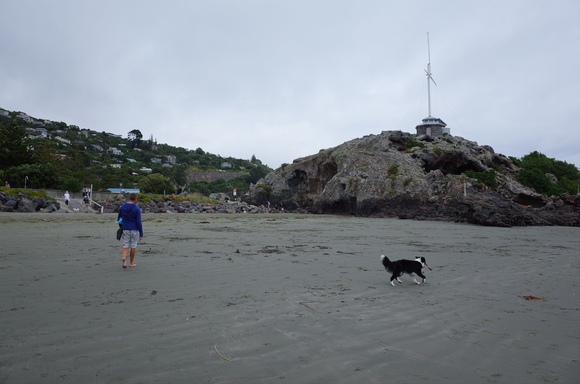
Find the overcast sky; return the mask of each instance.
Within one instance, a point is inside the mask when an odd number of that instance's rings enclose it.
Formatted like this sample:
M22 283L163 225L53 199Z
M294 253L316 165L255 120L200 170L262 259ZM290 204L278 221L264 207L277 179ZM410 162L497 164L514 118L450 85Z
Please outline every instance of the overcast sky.
M253 155L272 168L350 140L390 129L416 133L415 127L428 113L425 69L428 61L427 31L430 37L432 73L438 87L432 87L432 115L444 119L453 134L493 148L504 155L520 157L536 150L551 157L580 166L580 2L576 0L413 0L401 1L379 0L181 0L0 0L0 107L42 118L123 135L138 128L146 139L153 135L158 142L248 160Z

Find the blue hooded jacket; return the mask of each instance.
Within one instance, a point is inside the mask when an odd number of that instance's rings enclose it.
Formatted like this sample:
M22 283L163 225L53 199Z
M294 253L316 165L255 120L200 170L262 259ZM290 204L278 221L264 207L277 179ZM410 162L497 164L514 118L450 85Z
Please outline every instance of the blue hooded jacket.
M143 238L143 233L141 215L141 211L138 205L133 203L124 203L119 210L118 219L123 218L122 223L123 230L139 230L139 236Z

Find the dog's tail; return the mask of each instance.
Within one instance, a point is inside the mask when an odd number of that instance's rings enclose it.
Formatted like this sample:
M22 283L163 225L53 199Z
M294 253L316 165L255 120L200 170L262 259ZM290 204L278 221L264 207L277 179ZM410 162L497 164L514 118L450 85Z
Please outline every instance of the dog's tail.
M388 257L384 255L381 255L380 259L383 265L388 272L392 272L392 264Z

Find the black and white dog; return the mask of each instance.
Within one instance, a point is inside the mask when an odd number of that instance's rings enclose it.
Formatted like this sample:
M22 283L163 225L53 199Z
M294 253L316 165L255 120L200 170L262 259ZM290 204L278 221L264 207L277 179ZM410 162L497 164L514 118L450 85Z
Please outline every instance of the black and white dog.
M381 255L380 259L387 272L393 273L390 280L391 285L395 286L394 282L395 278L399 283L402 283L399 278L404 274L408 274L411 275L415 274L423 279L420 282L415 279L416 284L420 284L424 282L426 278L422 271L423 266L427 266L428 270L432 270L427 264L424 257L418 257L414 260L405 260L405 259L394 261L390 261L385 255Z

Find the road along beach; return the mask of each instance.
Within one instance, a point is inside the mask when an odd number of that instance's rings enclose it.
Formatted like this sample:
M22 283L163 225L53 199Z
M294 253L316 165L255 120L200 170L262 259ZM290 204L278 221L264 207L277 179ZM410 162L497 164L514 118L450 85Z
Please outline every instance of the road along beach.
M121 245L115 238L117 214L0 214L0 383L52 383L60 381L91 383L314 383L501 383L580 382L580 228L568 227L484 227L455 223L298 214L216 215L143 214L145 236L137 249L137 268L121 268ZM379 260L381 253L393 260L423 256L433 270L426 270L427 282L419 286L407 275L393 288Z

